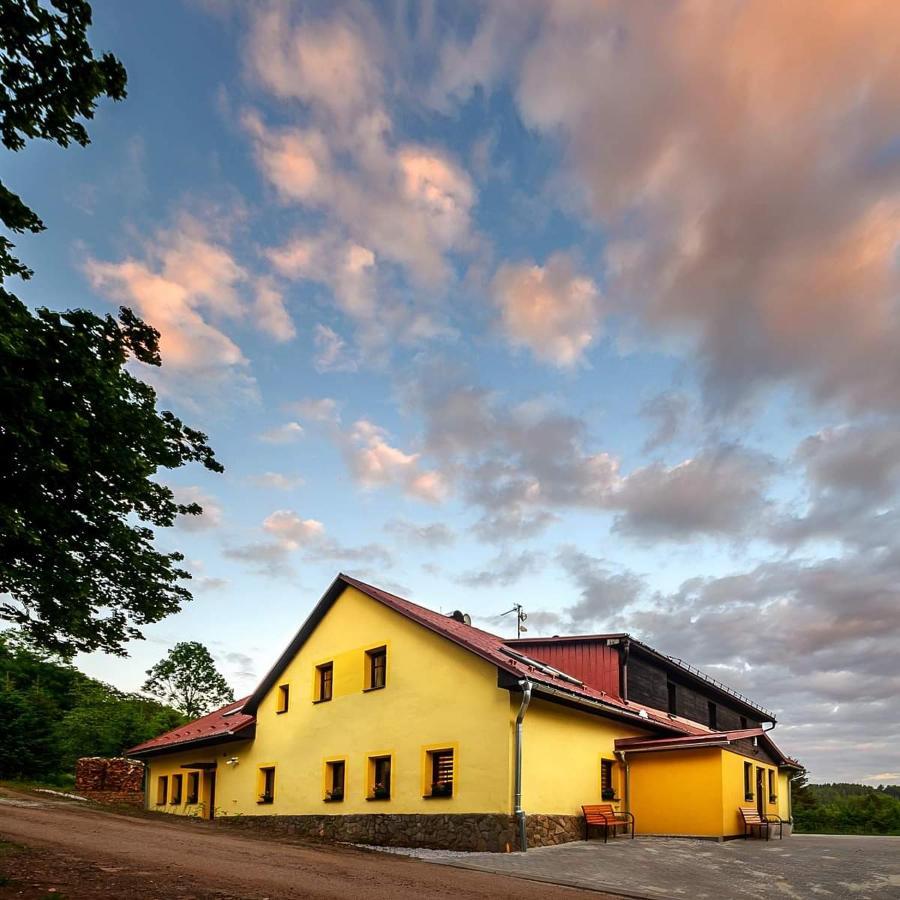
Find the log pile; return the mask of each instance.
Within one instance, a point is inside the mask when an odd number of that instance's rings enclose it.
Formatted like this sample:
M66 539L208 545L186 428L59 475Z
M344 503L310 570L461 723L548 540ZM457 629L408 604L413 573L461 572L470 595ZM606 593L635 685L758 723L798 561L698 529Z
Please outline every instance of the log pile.
M137 805L143 805L143 780L144 764L139 761L123 758L86 757L78 760L76 764L76 792L90 799L104 803L127 803Z

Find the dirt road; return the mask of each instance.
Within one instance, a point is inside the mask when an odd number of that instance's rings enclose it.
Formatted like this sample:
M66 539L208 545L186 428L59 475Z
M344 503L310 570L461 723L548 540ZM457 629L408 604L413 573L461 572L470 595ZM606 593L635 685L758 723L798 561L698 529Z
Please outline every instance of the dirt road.
M296 844L232 834L202 822L166 820L162 817L122 815L80 804L4 790L0 792L0 840L8 842L0 851L0 897L35 898L181 898L185 900L250 900L300 898L371 900L423 900L427 898L483 898L493 900L597 900L605 895L430 864L423 861L346 848Z

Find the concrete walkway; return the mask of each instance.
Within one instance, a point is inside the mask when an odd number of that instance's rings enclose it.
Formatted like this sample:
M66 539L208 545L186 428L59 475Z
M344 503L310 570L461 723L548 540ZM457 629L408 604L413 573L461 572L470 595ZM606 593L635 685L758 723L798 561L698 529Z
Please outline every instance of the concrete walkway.
M601 841L580 842L510 854L473 854L447 859L431 859L437 863L513 875L561 885L607 891L625 896L658 900L769 900L774 897L795 900L851 898L861 900L900 900L900 837L793 835L781 841L737 840L721 843L693 840L637 837L634 842L620 837L606 845Z

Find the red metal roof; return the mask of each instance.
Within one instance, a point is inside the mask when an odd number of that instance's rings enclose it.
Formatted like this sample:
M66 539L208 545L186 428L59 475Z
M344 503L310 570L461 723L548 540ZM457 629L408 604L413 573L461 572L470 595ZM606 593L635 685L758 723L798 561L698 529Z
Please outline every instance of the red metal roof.
M529 661L521 659L521 652L501 637L427 608L341 573L330 586L290 644L245 705L246 713L254 713L260 701L295 655L321 619L348 585L373 599L473 653L514 677L529 679L536 689L596 709L601 708L618 717L632 720L636 726L685 734L702 733L709 730L695 724L673 718L663 711L621 699L605 692L573 681L572 677L562 672L557 675L547 671L545 665L536 660ZM510 651L520 657L510 655Z
M181 745L186 745L217 738L229 737L247 729L255 723L255 717L239 712L248 698L245 697L193 721L126 750L125 755L129 756L146 754Z
M529 658L511 641L417 604L346 575L339 574L281 656L252 695L126 751L126 755L141 755L233 736L239 732L247 732L255 723L255 713L259 703L345 588L351 586L380 603L476 655L514 677L528 679L536 691L622 719L629 720L637 727L689 736L711 735L710 728L645 705L623 700L607 692L582 683L555 667L557 674L547 670L546 664Z
M679 737L647 738L642 737L617 739L614 746L617 751L656 751L687 749L699 749L710 746L727 746L737 741L754 738L761 742L777 760L779 765L800 767L795 761L783 754L774 742L768 732L761 728L752 728L725 732L710 732L706 734Z

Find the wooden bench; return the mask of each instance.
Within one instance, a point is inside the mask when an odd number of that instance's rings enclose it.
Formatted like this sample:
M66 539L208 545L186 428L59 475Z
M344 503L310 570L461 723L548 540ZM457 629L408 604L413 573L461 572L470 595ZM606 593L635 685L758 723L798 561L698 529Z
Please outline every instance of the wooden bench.
M761 838L764 831L767 841L770 837L771 827L777 825L779 830L779 839L783 839L783 820L778 816L773 814L761 815L758 811L756 807L738 807L744 824L744 838L746 839L756 828Z
M634 839L634 827L635 823L634 816L630 813L615 810L611 804L601 804L597 805L583 805L582 809L585 820L585 838L589 838L589 828L594 827L604 827L604 843L608 842L609 830L612 826L614 837L616 827L623 826L631 828L631 838Z

